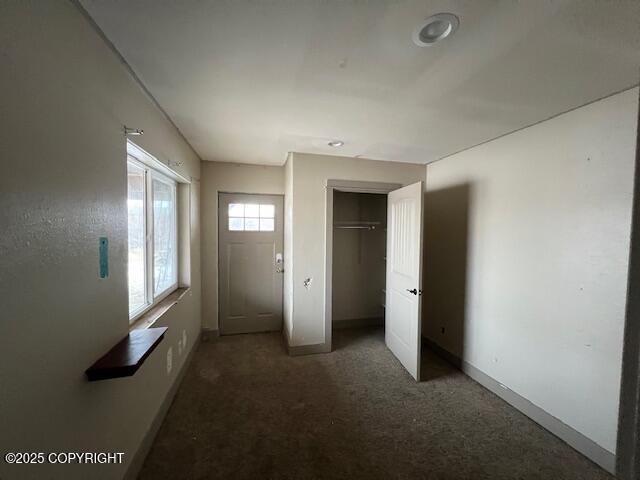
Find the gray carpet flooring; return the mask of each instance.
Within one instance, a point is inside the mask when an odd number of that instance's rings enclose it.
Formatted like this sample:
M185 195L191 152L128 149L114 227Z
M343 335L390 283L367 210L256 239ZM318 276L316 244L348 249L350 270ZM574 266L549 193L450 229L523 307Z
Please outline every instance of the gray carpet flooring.
M280 333L229 336L201 343L143 467L139 479L525 479L609 479L614 478L522 414L428 351L423 362L424 382L414 382L384 345L383 331L378 328L339 330L335 332L333 353L292 358L286 355Z

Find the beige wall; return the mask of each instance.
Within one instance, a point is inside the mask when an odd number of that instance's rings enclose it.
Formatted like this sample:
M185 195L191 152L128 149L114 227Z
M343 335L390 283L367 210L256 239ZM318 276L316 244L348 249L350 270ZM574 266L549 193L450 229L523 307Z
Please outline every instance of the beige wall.
M427 166L424 309L424 335L608 450L615 453L634 167L638 91L637 87Z
M264 166L202 161L202 207L201 211L202 225L202 249L203 329L218 330L218 192L266 194L284 194L284 167Z
M298 346L323 344L325 340L324 308L325 304L325 244L326 222L326 184L328 179L397 183L405 185L424 180L425 170L424 165L378 161L355 158L294 153L290 156L293 200L292 213L292 264L291 292L293 296L291 346ZM310 289L304 288L303 283L306 278L312 278Z
M88 383L83 372L128 333L126 155L123 125L145 129L145 135L134 140L165 164L170 160L184 164L175 169L186 178L200 177L200 160L139 87L122 64L71 1L0 3L0 91L4 92L0 120L0 206L0 290L4 307L0 324L0 452L125 452L124 465L11 465L0 461L0 476L4 479L115 479L124 475L200 332L199 216L197 187L191 191L191 293L159 320L159 325L170 327L164 340L133 377ZM102 281L98 276L98 242L101 235L109 238L110 276ZM167 375L166 352L173 346L173 370ZM188 338L186 352L179 353L178 342L185 330Z

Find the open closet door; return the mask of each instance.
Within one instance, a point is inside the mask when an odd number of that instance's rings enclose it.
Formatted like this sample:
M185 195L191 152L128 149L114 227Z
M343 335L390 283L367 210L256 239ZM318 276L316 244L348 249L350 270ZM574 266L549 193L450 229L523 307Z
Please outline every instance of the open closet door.
M385 329L385 342L387 346L416 380L420 379L421 323L421 287L423 196L423 182L419 182L388 193L386 302Z

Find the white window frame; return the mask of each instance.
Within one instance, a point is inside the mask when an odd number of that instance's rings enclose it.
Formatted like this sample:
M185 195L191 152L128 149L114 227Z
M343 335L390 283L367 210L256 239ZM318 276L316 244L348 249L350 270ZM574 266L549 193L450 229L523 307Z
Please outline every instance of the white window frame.
M173 190L174 206L173 210L175 229L173 255L172 261L176 275L176 281L165 289L156 295L154 291L155 277L151 276L151 293L154 304L160 301L178 288L178 254L177 250L178 244L178 227L177 204L178 197L177 186L177 182L152 169L149 169L149 184L151 187L149 196L150 208L153 209L153 181L156 180L171 186ZM147 221L151 227L151 232L150 241L152 245L152 251L151 256L146 259L151 263L151 270L153 270L153 262L154 258L153 251L153 211L151 211L151 218L147 217Z
M141 161L139 157L142 150L128 142L127 149L127 163L131 163L144 170L145 182L145 223L144 227L145 241L145 267L146 271L145 280L145 305L129 313L129 321L131 325L152 308L177 289L179 276L178 251L178 199L177 182L173 179L148 165L150 159L157 162L154 157L146 158L147 162ZM154 252L153 197L153 180L158 180L171 186L174 190L174 216L176 229L174 239L173 259L176 275L176 281L166 289L154 296Z

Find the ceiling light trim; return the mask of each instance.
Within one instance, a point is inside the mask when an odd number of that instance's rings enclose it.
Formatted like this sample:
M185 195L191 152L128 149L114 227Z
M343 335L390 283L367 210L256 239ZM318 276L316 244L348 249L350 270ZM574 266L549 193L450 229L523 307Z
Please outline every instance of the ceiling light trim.
M418 46L423 47L431 46L442 40L451 36L456 32L459 26L459 18L455 15L451 13L439 13L429 17L418 26L414 31L412 35L413 42Z

